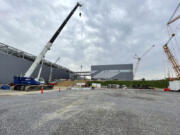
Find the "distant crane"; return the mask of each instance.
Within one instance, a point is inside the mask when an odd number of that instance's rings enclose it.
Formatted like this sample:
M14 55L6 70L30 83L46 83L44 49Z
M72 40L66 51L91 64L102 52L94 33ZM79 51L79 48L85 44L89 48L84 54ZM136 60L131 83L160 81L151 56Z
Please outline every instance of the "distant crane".
M180 67L178 62L171 52L168 46L168 44L172 39L175 35L176 34L172 34L168 41L167 42L163 47L164 51L166 54L170 63L171 64L173 69L175 72L177 77L180 79Z
M143 55L139 57L136 53L134 57L134 58L138 60L137 61L134 72L134 79L135 77L135 76L139 67L141 61L143 57L149 53L154 46L155 48L155 45L152 45Z

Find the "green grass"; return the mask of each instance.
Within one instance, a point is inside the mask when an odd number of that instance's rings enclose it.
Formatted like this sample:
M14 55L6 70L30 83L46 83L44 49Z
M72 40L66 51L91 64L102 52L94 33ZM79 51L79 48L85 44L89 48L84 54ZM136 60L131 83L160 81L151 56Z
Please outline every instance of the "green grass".
M106 86L109 84L114 84L125 85L129 87L133 85L139 85L137 84L142 85L149 85L150 87L161 88L167 88L168 86L168 80L150 80L146 81L91 81L87 82L91 85L93 83L101 83L101 85Z

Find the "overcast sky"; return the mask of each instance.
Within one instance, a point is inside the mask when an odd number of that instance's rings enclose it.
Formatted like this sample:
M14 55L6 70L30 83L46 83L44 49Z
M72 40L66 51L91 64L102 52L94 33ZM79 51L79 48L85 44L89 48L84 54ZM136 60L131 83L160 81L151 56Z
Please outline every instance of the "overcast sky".
M87 0L85 1L81 0L83 7L77 10L60 35L56 40L51 50L46 55L46 60L55 61L60 56L62 60L58 63L75 71L80 70L80 65L83 64L83 70L90 70L90 65L103 64L126 64L133 63L135 68L136 59L133 58L134 54L141 55L154 44L157 45L147 55L143 57L138 70L136 78L137 79L145 77L147 79L157 79L164 78L166 70L167 73L167 59L162 48L163 44L167 41L168 37L166 23L179 2L178 0ZM44 46L48 41L65 18L75 5L77 1L75 0L0 0L0 42L5 43L34 55L38 55ZM178 33L179 30L178 24L174 27ZM79 12L82 12L82 17L79 17ZM177 46L174 46L173 50L176 50Z

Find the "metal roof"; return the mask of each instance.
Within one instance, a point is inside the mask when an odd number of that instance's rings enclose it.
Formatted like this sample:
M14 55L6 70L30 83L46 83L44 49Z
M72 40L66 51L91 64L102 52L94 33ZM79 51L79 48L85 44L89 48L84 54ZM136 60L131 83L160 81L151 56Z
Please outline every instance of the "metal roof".
M10 46L1 42L0 43L0 51L5 53L8 54L18 57L26 59L30 61L34 61L36 57L37 56L35 56L31 54L18 49ZM70 71L72 73L74 72L69 69L60 65L56 64L45 59L44 60L44 64L48 66L52 66L51 65L53 66L51 67L63 69Z

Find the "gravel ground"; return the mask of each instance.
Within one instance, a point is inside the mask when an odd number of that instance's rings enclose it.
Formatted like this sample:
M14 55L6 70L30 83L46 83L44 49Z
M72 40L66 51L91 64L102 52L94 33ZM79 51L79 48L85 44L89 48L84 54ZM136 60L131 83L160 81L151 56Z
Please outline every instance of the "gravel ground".
M176 92L167 92L148 90L131 90L133 89L124 90L120 89L116 90L106 89L108 90L85 90L63 91L59 92L57 91L45 92L44 94L36 93L11 96L4 95L0 97L0 135L180 135L180 129L180 93Z

